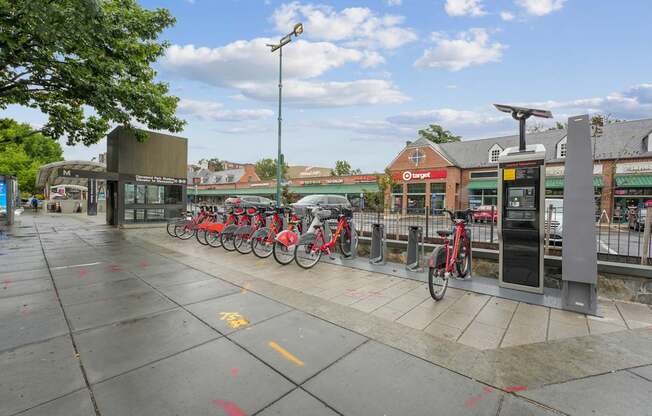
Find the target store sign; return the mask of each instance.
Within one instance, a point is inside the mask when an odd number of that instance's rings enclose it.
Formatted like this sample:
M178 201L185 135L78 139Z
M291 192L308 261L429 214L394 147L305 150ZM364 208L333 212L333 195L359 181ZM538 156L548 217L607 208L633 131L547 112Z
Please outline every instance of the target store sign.
M395 180L401 180L407 182L412 181L416 181L436 179L445 179L447 176L447 169L439 169L437 170L408 170L401 172L395 173L393 176Z

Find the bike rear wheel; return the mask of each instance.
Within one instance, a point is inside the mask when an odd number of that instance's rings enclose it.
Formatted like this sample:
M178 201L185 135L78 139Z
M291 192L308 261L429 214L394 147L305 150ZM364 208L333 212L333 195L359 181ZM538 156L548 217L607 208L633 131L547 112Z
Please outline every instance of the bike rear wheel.
M209 246L216 248L221 247L222 243L221 242L220 236L221 236L219 232L215 231L205 230L206 235L205 238Z
M463 278L467 276L471 268L471 257L470 253L471 251L469 239L465 237L461 237L460 244L458 256L458 260L456 263L457 277Z
M170 235L172 237L176 237L176 235L174 233L175 224L170 222L167 225L166 230L169 236Z
M357 232L349 228L344 230L340 236L339 241L339 247L340 251L344 257L350 257L354 254L357 249Z
M320 248L314 249L315 243L315 239L307 239L307 240L298 244L295 248L295 262L301 267L305 269L309 269L313 267L319 261L322 254Z
M274 259L281 265L286 265L290 263L294 260L294 253L295 251L293 247L289 247L282 244L278 242L274 242L272 251Z
M432 298L437 301L442 300L448 286L449 279L446 275L445 270L446 255L444 247L439 247L433 255L434 261L433 263L434 267L429 267L428 278L428 286Z

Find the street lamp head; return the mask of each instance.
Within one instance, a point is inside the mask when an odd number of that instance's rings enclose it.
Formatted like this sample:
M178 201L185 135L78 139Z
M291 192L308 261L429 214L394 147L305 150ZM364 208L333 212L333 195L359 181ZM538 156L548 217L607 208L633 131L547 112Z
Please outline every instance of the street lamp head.
M296 36L298 36L302 34L303 32L303 24L301 23L296 23L293 29L293 34Z

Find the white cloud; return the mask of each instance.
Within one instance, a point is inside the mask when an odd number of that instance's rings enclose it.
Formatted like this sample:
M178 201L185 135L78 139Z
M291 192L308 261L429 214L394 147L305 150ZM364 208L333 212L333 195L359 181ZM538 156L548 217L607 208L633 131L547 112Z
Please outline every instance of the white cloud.
M298 20L304 23L304 36L311 39L346 42L344 46L362 47L378 49L394 49L417 39L416 33L411 28L401 27L404 17L388 14L380 16L368 8L362 7L345 8L340 11L326 5L303 4L298 1L281 5L272 15L272 20L279 32L286 33Z
M511 12L507 11L501 11L500 14L501 19L504 21L511 21L515 19L515 15Z
M283 100L286 104L309 107L334 107L364 105L391 104L403 103L409 99L398 90L390 81L370 79L342 82L326 82L291 80L284 82L283 95ZM263 101L274 101L278 99L278 91L275 84L249 83L241 86L241 92L247 97Z
M446 128L453 127L460 127L472 125L484 125L503 121L510 117L497 113L481 112L444 108L442 109L424 110L400 113L398 115L386 118L389 122L400 125L418 126L422 126L429 123L435 123L440 124Z
M561 9L566 1L567 0L516 0L516 4L524 8L527 13L531 15L539 16L543 16L553 12Z
M635 119L652 117L652 84L648 83L642 83L629 88L624 91L618 92L614 92L602 97L594 97L563 101L552 100L532 103L526 103L526 105L553 110L553 114L558 118L562 118L574 115L586 113L607 113L617 118L626 119Z
M482 0L447 0L444 7L447 14L451 16L472 16L476 17L485 15L486 11L483 9Z
M498 42L490 42L488 30L480 28L475 28L468 31L459 33L454 40L442 33L435 32L431 35L435 46L424 51L423 55L415 62L415 66L422 68L443 68L453 71L458 71L465 68L476 65L480 65L491 62L500 62L505 46Z
M261 80L272 80L278 78L278 54L272 54L266 44L274 42L270 39L264 38L258 38L251 40L239 40L218 48L173 45L168 49L162 64L164 68L184 77L220 86L232 86L244 81ZM283 71L284 77L302 79L316 77L332 69L341 67L348 63L360 63L366 66L372 66L382 62L383 58L374 52L363 52L353 49L339 47L329 42L308 42L304 40L299 40L284 48L284 62Z
M338 119L336 120L326 120L307 123L307 127L313 127L321 129L340 130L351 132L363 137L379 137L377 136L388 137L409 136L414 133L414 129L410 127L399 126L386 120L360 120L356 119L348 121Z
M386 2L388 6L400 6L402 4L402 0L387 0Z
M243 109L227 110L223 109L223 104L217 102L186 99L180 99L178 106L178 110L180 114L185 114L192 115L201 120L210 121L241 121L256 120L270 117L275 113L268 109Z

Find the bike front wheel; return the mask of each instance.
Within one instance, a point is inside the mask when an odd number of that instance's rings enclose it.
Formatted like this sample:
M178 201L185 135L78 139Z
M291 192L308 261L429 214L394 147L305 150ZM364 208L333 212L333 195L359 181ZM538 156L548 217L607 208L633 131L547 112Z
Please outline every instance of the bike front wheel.
M357 235L356 231L350 228L346 228L342 233L339 240L339 246L341 254L345 257L350 257L354 254L357 249Z
M206 239L206 230L197 230L196 234L195 232L195 237L198 242L202 245L208 245L208 243Z
M468 238L463 237L460 242L459 252L458 256L458 260L456 264L457 277L463 278L467 276L471 268L471 254L470 242Z
M249 239L249 234L240 234L235 237L234 241L236 250L241 254L249 254L252 250L252 242L250 238Z
M193 237L196 231L187 225L177 225L174 229L175 236L183 240L187 240Z
M251 244L253 254L257 257L262 258L267 258L272 255L273 249L273 243L268 238L264 237L257 237L252 239Z
M206 234L205 239L207 242L209 246L216 248L221 247L222 243L221 244L220 233L216 231L212 231L206 230L205 232Z
M310 240L297 244L294 255L296 263L301 267L305 269L309 269L313 267L320 259L322 253L319 247L315 248L315 243L314 239Z
M172 237L176 237L176 235L174 233L175 224L171 222L170 221L167 225L166 230L169 236L170 235Z
M289 247L282 244L278 242L275 242L272 250L274 259L281 265L286 265L291 263L294 259L294 247Z
M221 246L227 251L233 251L236 249L235 246L235 237L234 233L230 232L226 233L222 233L220 236Z

